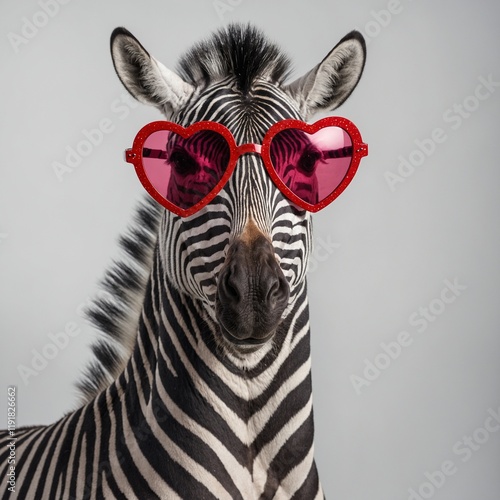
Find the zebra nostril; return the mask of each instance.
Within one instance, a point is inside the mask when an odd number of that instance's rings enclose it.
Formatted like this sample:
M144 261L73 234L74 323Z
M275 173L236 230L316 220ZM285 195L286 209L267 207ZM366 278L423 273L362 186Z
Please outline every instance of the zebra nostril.
M242 286L240 278L240 274L238 271L237 266L229 266L223 270L219 278L219 298L223 303L237 305L242 299Z
M272 307L273 307L277 300L279 293L280 285L278 279L271 284L266 297L266 302Z
M278 276L274 283L272 285L267 296L267 302L270 308L274 308L288 302L289 294L289 288L288 284L286 280L283 276Z
M240 302L241 298L241 295L236 285L231 282L232 281L230 276L229 276L225 279L224 284L224 289L226 297L236 303Z
M266 303L269 308L273 309L281 303L284 299L288 300L288 284L278 276L271 278L265 300Z
M262 281L267 290L264 297L266 305L271 309L282 306L283 304L288 302L289 294L289 285L274 255L274 249L267 257L264 266L265 271L263 275Z

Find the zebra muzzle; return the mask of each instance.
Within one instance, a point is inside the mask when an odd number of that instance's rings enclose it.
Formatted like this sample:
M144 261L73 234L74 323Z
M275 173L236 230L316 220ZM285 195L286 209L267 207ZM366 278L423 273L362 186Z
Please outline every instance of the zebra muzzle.
M272 338L281 320L282 315L288 303L289 293L289 285L276 259L272 243L260 232L258 235L251 238L239 238L230 245L224 266L219 274L217 291L216 312L222 334L227 340L237 345L262 345Z

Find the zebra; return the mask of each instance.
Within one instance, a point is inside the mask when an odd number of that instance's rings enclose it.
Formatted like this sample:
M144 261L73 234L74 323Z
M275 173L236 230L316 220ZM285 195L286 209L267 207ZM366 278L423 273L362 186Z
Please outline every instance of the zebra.
M306 280L307 263L312 247L312 215L289 201L270 179L256 150L240 156L228 182L206 206L188 217L180 217L148 198L141 203L128 233L120 241L126 256L107 271L102 284L107 293L90 308L89 316L104 334L93 348L96 357L80 384L82 404L52 425L18 428L15 440L4 431L1 436L0 463L4 499L228 499L324 499L314 458L309 315ZM229 128L237 144L260 144L268 128L283 119L307 120L317 113L335 109L349 97L363 73L366 54L364 38L355 30L344 37L321 62L300 78L288 83L290 64L288 57L255 26L233 23L193 46L181 59L176 73L151 56L135 37L123 27L112 31L111 54L118 78L136 99L160 110L167 119L184 127L208 119ZM15 443L15 497L5 488L8 448Z

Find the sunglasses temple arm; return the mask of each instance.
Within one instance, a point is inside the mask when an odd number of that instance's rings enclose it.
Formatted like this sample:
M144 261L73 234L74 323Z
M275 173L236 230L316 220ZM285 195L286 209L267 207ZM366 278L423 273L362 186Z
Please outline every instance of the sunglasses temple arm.
M143 157L149 158L162 159L167 159L167 152L163 150L157 149L143 148Z
M353 150L352 146L345 146L347 147L339 148L339 149L323 151L322 153L324 161L326 159L328 159L343 158L352 156L353 154Z

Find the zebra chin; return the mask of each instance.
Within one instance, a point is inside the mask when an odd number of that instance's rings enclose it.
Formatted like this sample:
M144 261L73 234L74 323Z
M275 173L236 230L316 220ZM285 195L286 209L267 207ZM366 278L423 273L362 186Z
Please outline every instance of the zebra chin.
M255 351L272 339L281 320L284 311L287 306L290 292L288 283L277 261L272 244L260 231L247 231L230 245L224 265L218 276L216 303L216 315L222 336L233 348L246 352Z
M267 337L260 339L255 338L251 337L252 338L241 339L236 337L231 333L220 323L219 324L220 330L223 337L227 343L231 346L231 350L235 350L244 353L249 353L254 352L258 350L274 337L275 330L271 331Z
M231 349L245 353L255 352L268 343L274 336L281 321L282 314L287 304L276 308L271 311L256 311L252 315L244 314L238 315L231 306L226 308L221 304L220 299L217 302L216 314L218 322L220 333L224 340L226 345L230 345ZM259 321L255 321L254 317L259 317Z

